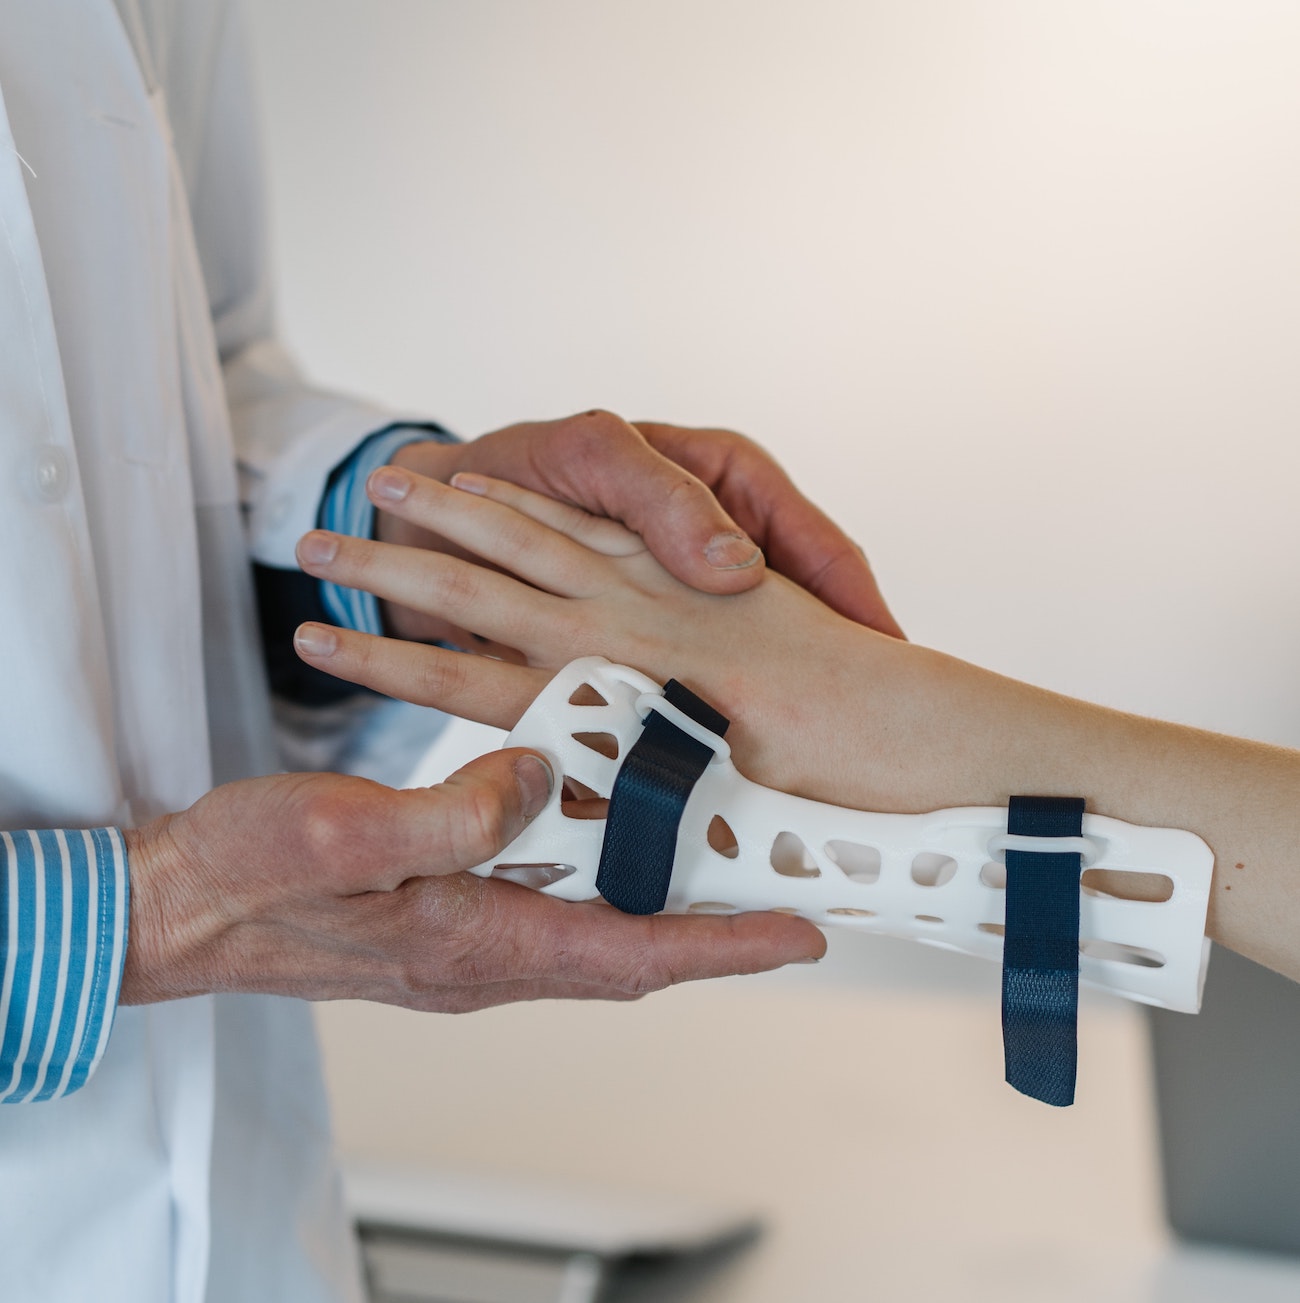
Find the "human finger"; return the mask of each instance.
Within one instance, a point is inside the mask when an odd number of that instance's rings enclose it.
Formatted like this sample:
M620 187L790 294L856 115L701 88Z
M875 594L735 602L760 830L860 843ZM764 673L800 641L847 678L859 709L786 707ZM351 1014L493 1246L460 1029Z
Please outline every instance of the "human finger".
M499 728L510 729L553 676L550 671L401 640L386 638L309 622L295 631L295 650L304 661L336 677L371 688L376 692Z
M446 554L314 530L300 538L296 555L303 570L316 577L373 593L381 599L432 615L505 645L526 651L521 639L525 631L539 627L556 628L565 611L564 602L513 577Z
M452 876L497 857L545 806L557 780L550 763L542 754L523 748L508 748L481 755L435 786L397 790L358 780L309 795L297 811L303 846L317 866L312 888L326 887L341 896L392 892L409 880Z
M459 472L449 481L454 489L485 497L505 505L541 524L564 535L585 547L611 557L634 555L646 550L645 541L614 519L594 516L577 506L528 489L512 482L471 472Z
M418 918L428 918L433 931L407 972L430 986L443 988L504 983L573 983L606 991L617 997L635 997L685 981L764 971L822 956L826 946L824 935L808 920L778 913L748 913L731 916L685 915L632 916L599 902L569 902L511 883L469 874L407 883L403 892L415 899L391 902L406 912L418 932Z
M713 491L742 527L764 548L770 565L848 618L896 638L905 636L884 600L864 552L830 518L799 492L784 470L762 447L732 431L691 429L655 423L638 423L636 427L652 447L693 473Z
M642 538L660 563L680 580L705 592L730 593L747 590L760 580L764 566L762 553L697 476L654 449L633 426L608 412L597 410L554 422L525 424L484 436L461 449L460 470L480 472L517 483L574 504L595 515L619 520Z
M532 513L521 512L498 496L462 492L394 466L383 466L374 471L366 484L369 495L377 505L415 525L433 532L477 557L546 590L565 596L585 595L597 588L606 573L593 551ZM580 515L575 507L568 512Z
M764 971L824 954L825 936L807 920L775 913L748 913L731 916L679 915L632 916L595 902L566 902L507 883L490 884L511 891L511 896L497 895L498 908L509 908L509 927L496 926L475 957L476 969L486 977L576 981L638 996L684 981Z

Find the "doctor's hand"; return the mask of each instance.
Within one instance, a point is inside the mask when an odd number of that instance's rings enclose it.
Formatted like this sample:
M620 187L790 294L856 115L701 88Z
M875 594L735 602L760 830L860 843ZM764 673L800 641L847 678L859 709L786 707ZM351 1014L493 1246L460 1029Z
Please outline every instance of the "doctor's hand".
M394 464L446 483L458 472L473 472L507 480L629 526L670 574L699 591L723 595L747 591L760 582L766 563L848 618L898 638L903 634L884 602L862 549L799 492L774 459L753 441L731 431L626 422L606 411L593 411L561 420L513 425L465 444L411 443L396 452ZM380 541L460 553L444 540L387 511L382 497L372 496L379 509L375 537ZM449 627L425 613L385 602L384 614L391 633L428 642L446 636Z
M629 999L682 980L765 970L821 953L825 942L812 924L780 915L633 918L599 904L572 904L521 887L460 872L497 854L545 804L553 781L549 767L531 752L515 749L479 758L434 788L396 791L356 777L296 773L218 786L188 810L126 833L131 889L130 928L121 1003L141 1004L211 992L259 992L313 999L367 999L428 1011L460 1012L512 1001L543 998Z

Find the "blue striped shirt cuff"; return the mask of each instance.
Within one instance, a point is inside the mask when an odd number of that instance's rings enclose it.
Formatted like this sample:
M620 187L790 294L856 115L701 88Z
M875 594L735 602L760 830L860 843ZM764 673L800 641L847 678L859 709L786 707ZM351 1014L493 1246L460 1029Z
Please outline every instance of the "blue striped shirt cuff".
M370 436L333 472L323 500L318 520L318 527L354 537L373 538L374 508L365 493L366 480L374 470L390 461L398 449L410 443L429 439L454 443L454 437L437 426L391 426ZM334 623L358 631L377 635L383 632L377 599L370 593L321 580L319 593L327 615Z
M84 1085L104 1054L116 1009L126 949L129 890L125 847L119 830L103 829L0 832L0 1103L42 1102L69 1094Z

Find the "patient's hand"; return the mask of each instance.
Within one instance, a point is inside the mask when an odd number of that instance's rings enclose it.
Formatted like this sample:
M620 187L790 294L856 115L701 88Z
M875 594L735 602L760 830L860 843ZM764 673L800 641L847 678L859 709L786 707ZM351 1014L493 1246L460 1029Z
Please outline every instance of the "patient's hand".
M610 412L591 411L558 420L517 424L459 445L426 440L407 444L394 455L393 464L446 483L459 471L502 478L630 526L671 574L702 592L736 594L757 585L767 565L804 587L846 617L893 636L902 636L880 593L865 555L834 522L801 494L773 458L758 444L733 431L626 422ZM387 502L379 499L374 536L381 541L448 551L450 541L388 510ZM445 626L414 609L390 601L384 604L386 627L405 638L433 641L448 635Z
M654 559L638 535L617 524L510 484L476 475L460 475L452 488L393 466L376 471L369 489L391 514L438 534L499 570L425 549L330 535L337 548L325 566L309 559L322 549L303 547L299 556L308 572L448 621L520 653L523 666L318 625L304 626L297 640L301 656L321 669L386 693L508 729L559 667L582 655L599 654L632 665L661 680L674 676L710 700L734 721L729 737L741 768L758 781L831 799L858 797L869 740L843 727L845 702L863 700L863 648L906 647L849 621L780 575L769 573L755 588L728 597L704 593L675 579ZM828 781L827 770L857 773L852 787Z
M500 570L418 549L338 537L333 562L306 566L311 572L441 616L519 650L526 664L514 664L307 624L299 630L299 653L319 668L388 693L502 726L511 726L560 665L595 652L663 678L678 677L733 719L730 741L740 770L761 783L850 807L901 812L1005 804L1010 794L1084 795L1091 811L1144 825L1189 828L1211 844L1217 864L1207 923L1211 937L1300 981L1300 891L1296 890L1295 849L1300 843L1300 753L1149 720L1059 696L855 625L776 574L734 597L711 596L685 586L661 568L634 533L501 482L469 476L458 490L387 467L375 477L397 476L408 492L392 509L445 536Z

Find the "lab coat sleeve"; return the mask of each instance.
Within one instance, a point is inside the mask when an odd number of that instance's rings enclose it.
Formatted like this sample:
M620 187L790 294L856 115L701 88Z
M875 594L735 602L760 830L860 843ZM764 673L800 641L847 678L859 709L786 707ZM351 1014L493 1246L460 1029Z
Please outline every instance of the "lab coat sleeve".
M6 879L2 902L7 925L0 932L0 1103L42 1102L73 1093L89 1080L107 1045L117 1001L126 948L128 889L126 854L120 833L114 829L0 832L0 871Z
M398 423L426 425L425 419L315 387L304 380L275 335L264 187L258 143L255 95L241 0L181 7L161 57L173 136L186 186L224 374L253 559L265 565L295 569L294 546L303 532L315 526L329 476L367 436Z

